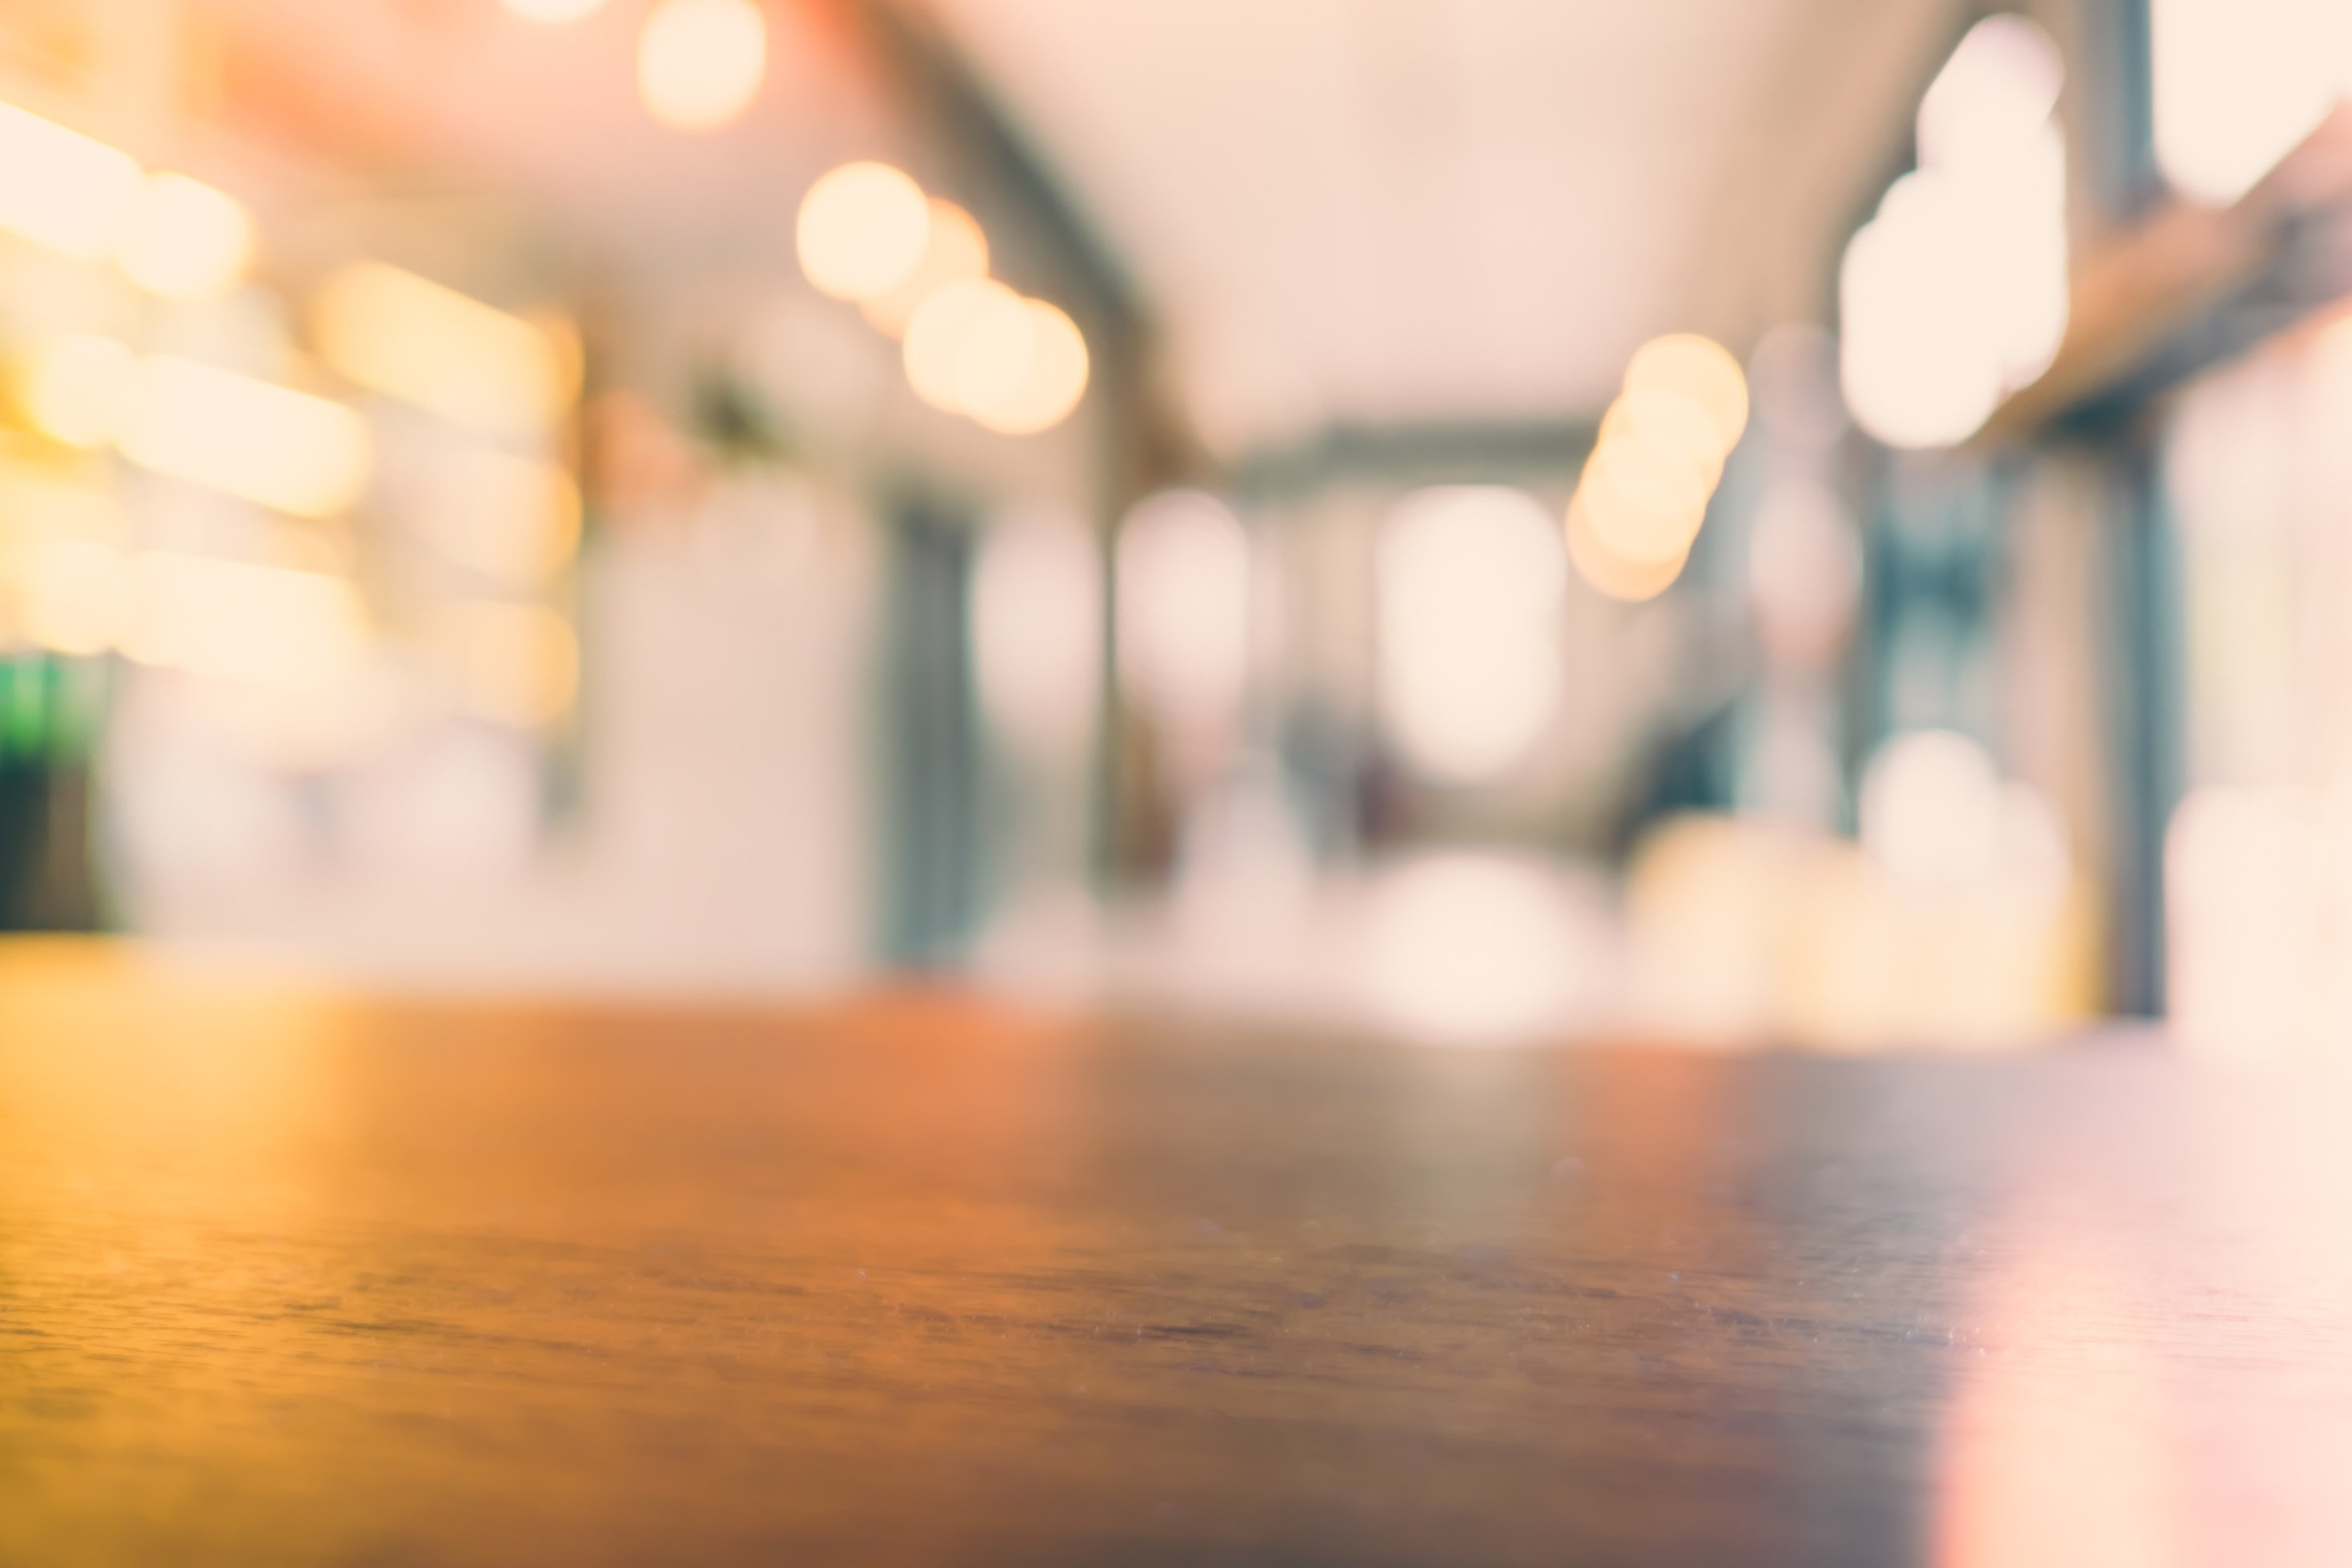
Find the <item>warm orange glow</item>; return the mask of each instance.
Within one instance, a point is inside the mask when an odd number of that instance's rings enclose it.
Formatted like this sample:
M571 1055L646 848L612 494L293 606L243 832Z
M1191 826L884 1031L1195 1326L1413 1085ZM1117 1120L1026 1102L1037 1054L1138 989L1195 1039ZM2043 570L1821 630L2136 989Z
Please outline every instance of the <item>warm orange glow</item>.
M139 164L125 152L10 104L0 102L0 228L68 256L97 261L111 252L132 217L142 187Z
M1654 340L1636 352L1629 365L1623 382L1627 394L1654 392L1686 396L1704 409L1716 430L1721 453L1728 453L1745 430L1749 402L1745 375L1737 359L1719 344L1697 334L1676 334Z
M880 162L856 162L835 169L815 183L802 201L796 225L796 248L805 276L822 292L850 300L883 300L919 285L933 263L934 209L916 183L900 170ZM985 243L979 244L978 267L970 266L970 233L940 240L940 261L951 268L948 277L979 277L985 269Z
M1673 457L1687 467L1709 490L1718 482L1727 450L1722 444L1720 428L1704 404L1685 392L1653 388L1624 393L1612 405L1599 431L1601 444L1633 439Z
M749 0L660 0L646 19L639 39L637 71L641 98L651 116L665 125L683 131L709 131L740 117L756 96L765 73L767 44L766 24L761 10Z
M255 246L253 220L242 204L224 192L184 175L163 172L149 177L133 222L116 256L126 276L145 290L172 298L193 298L216 293L237 282L250 264Z
M910 277L887 293L866 300L862 308L868 323L894 339L902 340L915 312L932 291L947 283L987 277L990 253L985 233L969 214L952 203L933 199L929 203L929 226L922 258Z
M122 652L139 662L241 683L284 688L317 688L331 685L349 670L363 650L365 625L358 596L349 582L326 575L184 554L154 552L138 561L137 603Z
M80 334L58 339L42 349L32 364L22 393L26 411L35 426L50 437L71 445L92 448L105 444L113 434L118 413L138 362L130 346L105 336Z
M356 500L370 476L372 442L364 420L342 404L193 361L161 355L146 361L132 379L115 440L123 455L150 469L295 515L321 517L341 511Z
M1628 366L1622 392L1604 416L1594 449L1583 471L1568 522L1570 559L1587 581L1608 596L1634 601L1651 598L1674 582L1702 526L1726 459L1744 431L1749 405L1744 373L1727 351L1706 338L1686 334L1657 339L1638 350Z
M1627 562L1654 564L1676 559L1685 555L1703 525L1712 486L1685 456L1661 445L1640 430L1621 430L1602 441L1587 465L1580 489L1587 519L1597 541Z
M1568 508L1566 539L1570 560L1584 581L1608 598L1631 602L1648 601L1662 593L1678 579L1687 558L1685 552L1661 561L1643 561L1622 557L1596 538L1587 513L1582 491Z
M577 360L557 335L433 281L381 262L361 262L345 267L328 278L312 299L311 328L320 352L331 368L358 385L411 402L452 422L494 434L516 436L542 434L555 423L578 390Z
M1022 378L1004 395L971 405L971 415L983 426L1005 434L1028 434L1046 430L1067 417L1082 399L1089 378L1089 358L1084 338L1071 319L1057 308L1040 300L1024 301L1031 321L1030 350Z

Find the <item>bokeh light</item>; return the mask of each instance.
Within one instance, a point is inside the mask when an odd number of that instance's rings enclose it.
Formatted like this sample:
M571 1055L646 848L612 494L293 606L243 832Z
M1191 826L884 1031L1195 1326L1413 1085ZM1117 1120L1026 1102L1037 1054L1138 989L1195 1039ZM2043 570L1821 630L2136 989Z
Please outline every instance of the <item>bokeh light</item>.
M978 306L961 318L953 357L952 383L957 408L974 416L1011 401L1024 389L1036 359L1039 326L1027 300L1002 286L984 287Z
M1083 335L1066 313L1044 300L1023 301L1031 319L1030 351L1023 377L1000 395L972 405L971 415L984 426L1003 434L1031 434L1051 428L1068 416L1082 400L1089 380L1090 360Z
M909 322L902 358L910 384L923 401L947 413L970 413L973 390L1006 396L1024 373L1034 350L1034 328L1022 298L1002 284L983 277L948 284L934 291ZM1009 369L1002 361L1009 354L1015 358Z
M1654 563L1675 559L1686 552L1704 523L1712 487L1702 474L1679 455L1636 430L1618 430L1601 440L1586 466L1578 491L1595 537L1614 554L1631 562Z
M990 254L985 234L968 212L952 203L933 198L929 204L929 223L920 261L904 281L882 293L865 299L862 308L868 322L892 339L903 339L915 311L930 293L946 283L987 277Z
M1601 422L1593 452L1585 465L1567 520L1568 556L1580 576L1604 595L1627 601L1653 598L1675 581L1706 518L1727 459L1746 430L1750 402L1744 371L1726 348L1701 335L1684 333L1655 339L1639 349L1629 362L1622 392Z
M298 516L324 517L341 512L358 498L369 477L373 458L372 438L366 423L351 409L331 401L187 360L160 355L143 362L131 380L116 439L122 455L149 469Z
M0 101L0 228L75 259L97 260L111 253L131 219L143 186L139 164L125 152L16 106Z
M1665 591L1679 578L1687 559L1687 551L1662 560L1645 561L1620 556L1597 538L1586 510L1585 497L1580 492L1568 509L1564 535L1569 559L1583 581L1605 597L1625 602L1646 601Z
M824 293L853 301L882 298L908 284L926 265L933 220L930 204L915 181L899 169L882 163L864 161L838 167L819 179L802 200L796 225L796 243L801 266L812 284Z
M637 77L642 101L655 120L675 130L710 131L740 117L756 97L766 71L767 26L761 10L749 0L660 0L646 18L638 43Z
M1655 392L1687 398L1703 409L1716 429L1719 457L1736 445L1746 426L1749 402L1745 375L1737 359L1725 348L1702 335L1685 333L1667 336L1645 344L1631 360L1622 384L1627 394Z
M310 326L319 352L331 368L356 384L414 404L460 425L501 436L542 435L558 422L577 391L577 367L556 335L440 284L386 264L360 261L331 274L311 299Z
M251 262L255 245L253 220L243 204L226 193L184 175L163 172L149 177L129 232L117 253L125 275L142 288L169 298L194 298L219 292L239 280Z
M22 396L26 414L40 432L68 444L88 448L101 446L111 438L121 406L137 365L137 356L129 346L117 340L97 334L72 334L52 340L39 350L27 372Z
M1919 167L1892 183L1873 219L1853 236L1840 269L1841 382L1854 421L1881 442L1902 448L1956 445L1981 427L2006 393L2032 381L2049 365L2063 339L2070 309L2064 145L2053 114L2063 63L2047 34L2020 16L1990 17L1969 32L1929 89L1918 115Z
M1496 774L1523 757L1554 716L1565 671L1559 615L1567 567L1545 507L1522 491L1498 486L1463 486L1418 491L1400 503L1382 528L1376 562L1378 674L1381 716L1404 756L1423 773L1442 780L1466 784Z
M349 581L325 574L182 553L155 551L138 559L137 608L121 650L134 661L235 682L278 689L324 689L341 680L365 653L366 620L356 591Z

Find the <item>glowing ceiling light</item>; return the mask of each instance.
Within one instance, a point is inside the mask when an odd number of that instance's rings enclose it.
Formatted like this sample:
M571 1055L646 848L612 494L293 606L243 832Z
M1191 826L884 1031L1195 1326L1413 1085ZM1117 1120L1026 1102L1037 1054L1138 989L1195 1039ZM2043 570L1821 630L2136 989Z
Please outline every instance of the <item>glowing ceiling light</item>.
M1685 553L1704 524L1713 485L1681 455L1634 431L1620 430L1600 443L1581 476L1578 491L1595 535L1612 552L1629 560L1657 564Z
M1009 403L1025 387L1037 358L1038 319L1027 301L1008 288L990 289L984 301L963 320L957 342L953 382L958 407L976 417L987 410Z
M1727 451L1721 443L1721 427L1699 400L1679 391L1648 388L1621 395L1606 413L1598 434L1601 444L1622 438L1633 439L1677 459L1711 489L1720 477Z
M500 436L541 434L557 422L577 390L577 368L556 338L537 326L436 283L386 264L361 261L338 270L312 298L311 331L321 358L339 373L359 385L408 402L453 422Z
M137 356L127 344L100 335L79 334L55 340L37 352L22 393L26 412L35 426L56 440L73 445L92 448L101 446L112 437L119 411L137 364Z
M925 267L933 225L932 207L913 178L893 166L871 162L843 165L819 179L803 199L796 224L796 245L803 269L814 286L833 297L855 300L877 300L911 284Z
M2235 202L2317 127L2346 87L2352 15L2338 0L2152 0L2149 11L2153 133L2158 165L2174 186L2196 200L2217 205Z
M1979 430L2006 393L2039 377L2061 347L2070 309L2063 141L2053 113L2063 65L2049 36L2021 17L1991 17L1970 31L1928 90L1918 115L1921 166L1889 187L1874 217L1853 236L1840 269L1841 379L1849 409L1866 432L1893 446L1930 447L1956 444Z
M1956 212L1940 203L1907 211L1895 200L1901 181L1878 218L1860 230L1850 243L1840 273L1841 379L1849 409L1863 430L1889 445L1919 449L1956 444L1975 433L1998 405L2002 389L1999 360L1989 350L1979 312L1969 308L1976 297L1970 240Z
M369 476L373 452L366 423L353 411L333 402L194 361L162 356L145 361L131 382L116 434L116 444L127 458L152 470L298 516L324 517L341 511L357 499Z
M767 35L764 16L752 0L660 0L646 20L639 39L637 70L641 99L655 120L676 130L712 130L740 117L756 96L766 70Z
M920 259L909 277L886 292L865 299L862 309L869 323L893 339L902 339L916 310L931 292L947 283L986 277L990 252L984 233L971 215L954 204L934 199L929 203L929 231Z
M1626 602L1640 602L1654 599L1672 586L1681 574L1687 559L1687 551L1662 561L1637 561L1617 555L1597 538L1585 510L1584 497L1581 493L1569 506L1564 536L1569 559L1584 582L1605 597Z
M1730 453L1745 429L1749 402L1745 375L1737 359L1715 341L1697 334L1676 334L1656 340L1639 349L1630 362L1624 379L1624 392L1629 394L1654 392L1687 398L1704 411L1717 432L1719 456Z
M1008 402L1021 391L1037 355L1039 327L1025 300L1006 287L991 279L975 279L943 285L916 312L906 337L902 357L911 386L924 401L948 413L970 413L977 408Z
M148 291L172 298L194 298L222 291L241 277L251 262L255 244L253 220L244 205L227 193L182 174L160 172L148 179L130 228L117 251L117 260L131 280Z
M79 260L99 260L113 249L133 214L143 185L138 163L125 152L10 104L0 102L0 228Z
M517 16L540 23L559 24L580 19L602 8L605 0L504 0L507 8Z
M1032 322L1031 349L1025 371L1019 382L1000 397L971 406L971 413L982 425L1003 434L1030 434L1053 427L1069 415L1083 398L1090 374L1089 356L1083 335L1066 314L1050 304L1034 299L1024 302Z
M1564 675L1559 611L1567 570L1544 507L1521 491L1503 487L1459 486L1420 491L1402 500L1382 528L1376 556L1377 662L1381 711L1391 734L1412 764L1436 779L1463 784L1491 776L1522 757L1549 725L1556 710Z

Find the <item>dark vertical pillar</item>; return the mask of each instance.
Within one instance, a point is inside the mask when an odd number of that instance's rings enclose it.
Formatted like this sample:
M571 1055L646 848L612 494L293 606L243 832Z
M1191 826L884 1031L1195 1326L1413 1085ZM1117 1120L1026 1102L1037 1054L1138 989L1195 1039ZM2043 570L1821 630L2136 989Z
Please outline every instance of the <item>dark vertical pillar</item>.
M2136 441L2116 448L2110 548L2115 594L2111 681L2116 825L2116 879L2111 894L2112 998L2116 1010L2136 1016L2160 1016L2165 1008L2165 844L2168 824L2181 790L2184 720L2182 667L2183 624L2177 534L2158 476L2156 455L2146 442Z
M885 616L881 713L885 802L880 847L884 870L880 946L886 959L896 966L923 967L953 960L972 934L981 892L982 759L967 637L968 586L973 554L972 531L932 501L912 499L894 508Z

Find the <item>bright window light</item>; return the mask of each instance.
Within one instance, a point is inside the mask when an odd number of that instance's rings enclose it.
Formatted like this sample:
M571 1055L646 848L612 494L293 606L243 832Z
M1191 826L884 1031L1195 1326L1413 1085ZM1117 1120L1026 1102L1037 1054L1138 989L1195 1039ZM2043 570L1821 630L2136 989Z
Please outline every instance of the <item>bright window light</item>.
M1187 738L1213 735L1237 718L1245 689L1249 663L1251 577L1249 544L1241 524L1223 503L1202 492L1175 490L1147 498L1130 513L1118 536L1115 562L1118 669L1123 687L1140 710Z
M2315 129L2347 86L2347 62L2352 60L2352 9L2338 0L2150 0L2154 137L2159 167L2178 190L2197 200L2217 205L2233 203Z
M1094 730L1100 693L1103 608L1100 559L1093 538L1080 520L1055 510L1013 513L989 528L982 541L971 587L971 632L977 685L983 710L1007 740L1031 757L1047 760L1076 757Z
M1419 491L1402 501L1382 529L1377 553L1378 670L1381 714L1400 749L1422 771L1448 782L1471 782L1495 775L1519 758L1545 730L1555 712L1563 675L1559 615L1567 566L1547 508L1522 492L1509 488L1465 486Z

